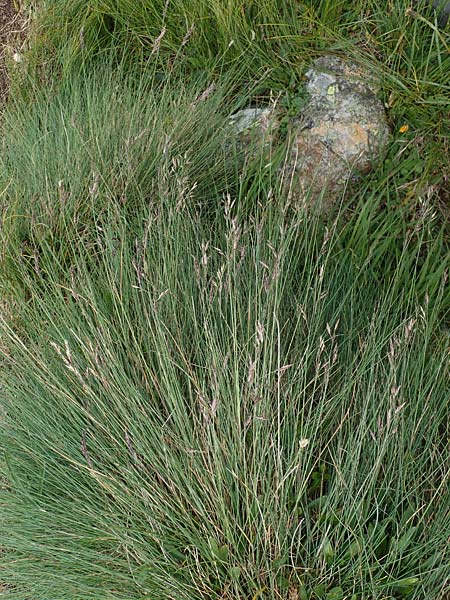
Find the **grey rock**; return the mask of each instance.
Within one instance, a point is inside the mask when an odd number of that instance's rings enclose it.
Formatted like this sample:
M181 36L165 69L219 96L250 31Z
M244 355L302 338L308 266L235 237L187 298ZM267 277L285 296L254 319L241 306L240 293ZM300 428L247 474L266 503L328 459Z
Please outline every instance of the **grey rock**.
M376 95L376 83L356 65L332 55L316 59L306 74L307 80L306 88L310 99L296 122L289 158L285 167L288 178L290 193L296 203L318 204L321 212L329 213L340 200L350 179L357 178L371 169L388 141L389 130L383 105Z
M231 116L229 122L231 129L236 136L255 128L260 129L263 134L271 121L272 113L271 109L267 108L247 108L239 111Z
M239 111L232 115L229 120L228 134L233 141L233 145L239 152L243 152L248 157L253 158L257 157L260 153L269 149L274 142L279 125L275 111L271 108L247 108Z
M377 95L379 91L377 81L355 64L334 56L324 56L315 60L306 74L306 99L302 109L290 118L287 156L279 175L294 205L310 208L315 204L323 214L330 214L342 198L349 181L357 179L369 171L376 163L389 139L389 129L384 107ZM239 111L229 118L226 147L235 147L245 157L251 158L260 157L282 139L279 110L275 106L271 108L248 108Z

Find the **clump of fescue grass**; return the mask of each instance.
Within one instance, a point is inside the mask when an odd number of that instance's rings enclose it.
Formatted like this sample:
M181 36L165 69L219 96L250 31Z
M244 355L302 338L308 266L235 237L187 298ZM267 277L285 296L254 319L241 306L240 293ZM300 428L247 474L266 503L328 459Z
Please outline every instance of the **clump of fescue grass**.
M34 289L23 314L30 319L20 335L3 323L9 350L3 358L2 384L5 418L1 432L10 489L3 494L2 542L6 548L2 571L18 597L47 598L248 598L259 592L262 597L277 598L300 593L306 598L367 597L410 592L410 597L443 596L448 562L445 552L448 530L448 376L444 338L438 345L429 327L433 319L427 305L418 306L408 289L400 297L376 282L369 269L353 270L348 256L335 256L334 233L315 249L310 242L320 232L300 215L286 224L273 201L252 223L241 221L237 206L228 205L220 226L212 233L186 209L162 208L138 227L122 222L102 225L100 262L94 266L90 254L81 251L71 288L63 288L51 278L44 290Z
M231 187L237 176L235 166L225 159L225 141L230 135L226 118L245 101L245 95L239 100L226 97L227 90L233 86L233 77L224 77L218 82L200 75L187 83L176 73L162 84L150 67L143 78L139 70L126 70L124 66L106 58L101 62L82 70L78 76L68 80L55 91L33 86L33 101L13 96L3 115L0 166L1 209L2 213L1 248L3 282L13 282L20 263L29 263L40 279L42 275L39 260L40 251L48 246L59 255L54 267L69 274L71 262L72 241L78 237L96 255L99 220L105 212L119 210L133 219L141 210L161 196L178 204L197 204L207 211L211 185L218 194Z
M252 162L243 170L226 167L220 131L230 109L219 86L198 104L211 82L178 91L178 82L148 86L105 73L80 76L54 94L38 97L25 127L25 102L10 113L2 162L6 202L2 245L3 287L14 294L14 314L1 320L2 347L1 384L4 416L0 432L6 482L1 501L2 575L10 597L21 599L265 598L336 599L445 597L448 587L449 482L448 477L448 336L438 322L447 311L445 250L439 231L431 232L426 213L406 226L401 208L390 198L396 188L387 172L368 181L366 197L346 223L322 223L318 217L287 204L276 164ZM386 203L383 220L376 207Z

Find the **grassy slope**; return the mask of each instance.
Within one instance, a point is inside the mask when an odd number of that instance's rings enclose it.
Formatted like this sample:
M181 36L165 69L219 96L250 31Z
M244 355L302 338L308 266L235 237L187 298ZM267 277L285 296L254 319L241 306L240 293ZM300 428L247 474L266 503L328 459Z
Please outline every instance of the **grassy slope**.
M448 468L448 336L439 323L447 313L446 272L448 261L443 228L433 220L447 141L435 125L445 106L447 57L444 39L419 20L406 26L402 10L391 13L370 4L373 41L386 60L378 57L395 124L411 123L409 135L396 137L383 165L357 191L345 220L326 226L286 205L275 168L262 160L243 166L224 153L223 130L227 115L240 105L250 83L296 95L281 73L301 48L307 57L321 46L346 41L353 28L360 35L362 3L349 12L346 3L322 4L321 14L309 7L296 22L274 3L248 5L260 15L241 14L234 3L224 15L221 3L213 4L204 20L199 3L173 3L159 52L147 59L161 25L161 6L138 15L135 3L114 3L114 44L132 43L146 69L129 72L103 56L80 69L75 62L55 90L28 89L27 97L16 96L5 117L0 179L3 192L2 287L14 317L2 321L2 401L6 415L0 432L8 484L2 495L2 576L10 585L6 597L38 600L100 598L356 598L444 598L448 590L449 477ZM86 24L78 17L84 3L51 3L56 24L71 16L72 46L66 46L72 59L82 24L86 51L110 36L96 27L109 14L108 3L92 3ZM273 40L264 34L252 41L251 26L269 21L271 33L284 21L307 32ZM181 50L176 16L182 12L197 32ZM236 66L219 52L232 50L235 59L252 42L251 63ZM197 99L214 78L217 87L205 101Z

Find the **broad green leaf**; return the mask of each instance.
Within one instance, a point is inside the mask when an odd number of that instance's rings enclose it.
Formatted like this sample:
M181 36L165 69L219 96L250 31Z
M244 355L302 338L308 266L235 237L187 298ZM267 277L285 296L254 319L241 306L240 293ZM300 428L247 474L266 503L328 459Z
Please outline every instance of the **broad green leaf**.
M326 600L342 600L344 596L344 592L342 588L338 586L331 589L326 595Z

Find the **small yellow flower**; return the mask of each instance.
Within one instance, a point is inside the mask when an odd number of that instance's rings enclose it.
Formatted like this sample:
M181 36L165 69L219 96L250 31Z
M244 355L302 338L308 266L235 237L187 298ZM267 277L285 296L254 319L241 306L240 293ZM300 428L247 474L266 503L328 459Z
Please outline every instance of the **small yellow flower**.
M399 130L400 133L406 133L409 129L409 125L405 124L401 126Z

